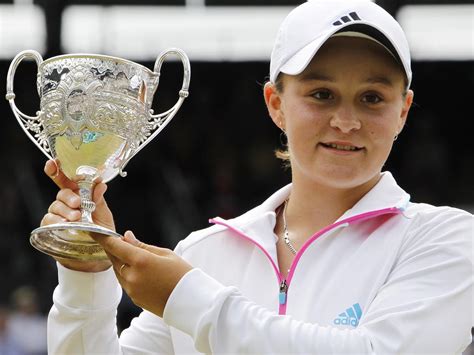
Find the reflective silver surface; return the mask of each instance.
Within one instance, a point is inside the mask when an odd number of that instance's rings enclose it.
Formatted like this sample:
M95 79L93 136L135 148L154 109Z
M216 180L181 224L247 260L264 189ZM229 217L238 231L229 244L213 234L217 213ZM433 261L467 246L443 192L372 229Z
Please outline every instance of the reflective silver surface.
M31 50L23 51L12 60L7 77L7 99L20 126L33 143L50 159L54 159L67 177L78 183L81 200L82 219L80 223L66 223L38 228L33 231L30 239L33 246L48 254L61 257L85 260L94 260L107 258L99 246L90 236L91 232L118 237L115 232L93 224L92 216L95 206L91 198L94 185L99 179L106 182L118 175L127 176L123 170L127 163L165 127L177 112L188 93L190 78L190 65L186 53L173 47L161 53L157 59L153 71L139 64L120 58L91 54L73 54L54 57L44 61L38 52ZM151 106L159 81L161 66L168 55L175 55L180 58L184 66L182 87L175 105L163 113L154 115ZM40 98L40 109L34 117L22 113L16 105L13 85L15 72L20 62L27 58L34 59L38 66L37 87Z

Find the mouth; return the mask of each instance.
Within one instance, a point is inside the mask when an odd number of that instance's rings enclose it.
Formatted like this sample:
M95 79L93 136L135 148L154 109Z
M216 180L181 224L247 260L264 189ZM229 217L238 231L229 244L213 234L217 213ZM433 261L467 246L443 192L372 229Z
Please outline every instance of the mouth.
M337 142L339 143L320 143L323 147L334 150L348 152L352 152L359 151L363 149L363 147L358 147L354 145L347 143L341 143Z

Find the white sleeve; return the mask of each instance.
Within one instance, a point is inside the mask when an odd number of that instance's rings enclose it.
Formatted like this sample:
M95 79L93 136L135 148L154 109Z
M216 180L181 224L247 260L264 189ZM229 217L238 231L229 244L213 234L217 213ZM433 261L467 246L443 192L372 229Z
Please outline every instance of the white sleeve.
M360 331L339 330L295 320L290 316L282 316L250 301L241 295L235 287L225 287L199 269L195 268L186 274L181 280L171 295L166 306L163 319L168 324L190 335L193 339L197 350L206 353L258 353L262 354L275 353L295 354L300 353L348 353L349 348L353 353L362 354L371 353L371 348L367 337Z
M133 320L129 329L123 331L120 340L117 333L116 320L117 307L121 299L122 291L111 268L103 272L97 273L87 273L69 270L58 264L58 277L59 283L53 294L53 304L48 319L48 354L132 354L136 353L145 354L170 354L174 354L169 328L159 317L143 311L139 318Z
M184 276L173 291L166 306L163 319L168 324L190 335L193 339L197 350L207 353L293 353L329 354L444 353L459 353L469 344L471 315L472 275L472 216L458 215L414 228L389 278L367 310L357 329L342 329L296 320L289 316L281 316L243 297L236 288L224 286L198 269L193 269Z
M474 220L472 215L451 209L445 213L439 213L427 223L420 217L407 236L391 273L367 311L362 323L370 336L374 349L382 349L384 353L407 353L448 354L461 353L471 342L471 324L473 284L473 254Z

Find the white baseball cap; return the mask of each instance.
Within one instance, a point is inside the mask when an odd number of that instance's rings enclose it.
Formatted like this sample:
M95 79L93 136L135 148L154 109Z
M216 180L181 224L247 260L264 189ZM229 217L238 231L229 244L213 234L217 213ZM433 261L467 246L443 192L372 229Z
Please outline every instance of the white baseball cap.
M403 30L395 19L381 7L368 0L310 0L295 8L289 13L280 26L271 56L270 69L270 81L274 84L280 72L291 75L296 75L302 73L319 49L331 36L353 36L371 39L386 48L402 66L405 72L409 88L412 78L409 46Z

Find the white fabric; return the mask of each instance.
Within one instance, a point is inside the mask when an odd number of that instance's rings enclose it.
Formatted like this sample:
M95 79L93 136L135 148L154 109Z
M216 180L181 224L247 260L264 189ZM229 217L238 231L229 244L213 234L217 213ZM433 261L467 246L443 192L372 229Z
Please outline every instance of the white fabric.
M195 232L177 245L176 252L196 267L182 278L168 300L163 319L144 311L117 339L115 325L116 307L120 299L120 289L111 270L98 274L86 274L72 271L59 266L59 284L54 294L54 304L49 317L49 353L54 354L104 353L113 354L190 354L198 352L218 354L234 353L385 354L401 353L446 354L460 353L470 342L472 303L472 256L473 216L461 210L406 202L409 196L397 186L391 174L386 172L378 184L340 219L389 207L406 207L404 214L382 216L341 227L318 238L302 255L288 290L287 315L278 315L279 281L268 257L253 243L240 237L224 226L215 226ZM276 221L275 210L289 194L290 185L277 192L261 205L228 223L254 239L276 260L275 236L273 230ZM363 312L358 326L334 324L338 318L358 304Z
M274 84L280 72L293 75L301 74L320 48L331 36L349 26L354 25L363 25L382 34L393 47L399 56L407 77L409 88L412 78L411 63L409 46L403 30L394 18L380 6L370 1L364 0L312 0L304 3L292 10L280 25L271 55L270 66L270 80ZM351 13L356 13L359 19L349 17ZM348 22L344 22L341 18L346 18Z

